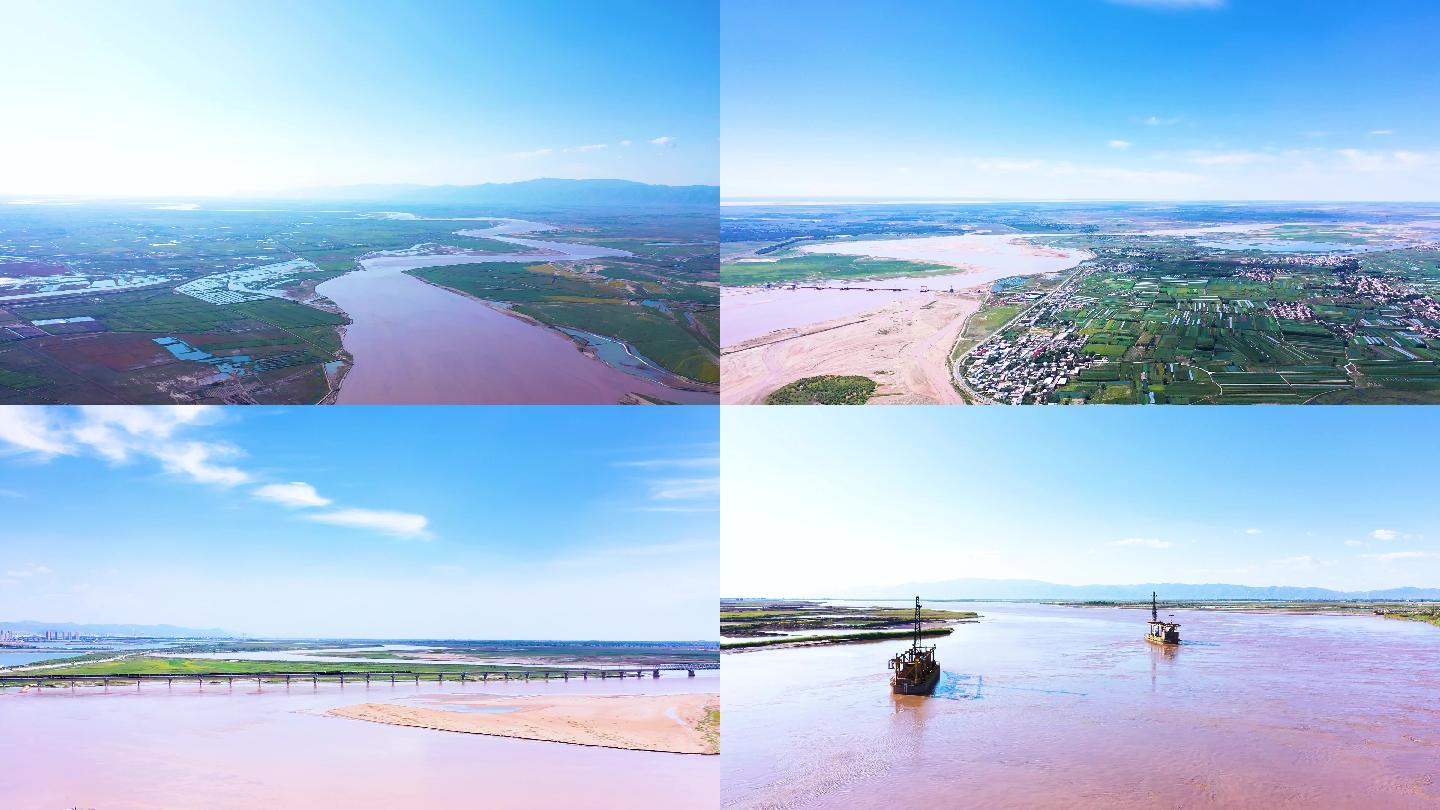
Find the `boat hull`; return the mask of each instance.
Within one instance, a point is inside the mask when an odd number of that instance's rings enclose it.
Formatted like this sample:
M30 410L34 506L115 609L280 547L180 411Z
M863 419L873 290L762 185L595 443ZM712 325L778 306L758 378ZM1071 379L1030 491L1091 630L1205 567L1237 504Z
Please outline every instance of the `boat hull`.
M892 693L900 695L928 695L933 691L938 682L940 670L937 665L922 680L912 681L907 679L891 678Z

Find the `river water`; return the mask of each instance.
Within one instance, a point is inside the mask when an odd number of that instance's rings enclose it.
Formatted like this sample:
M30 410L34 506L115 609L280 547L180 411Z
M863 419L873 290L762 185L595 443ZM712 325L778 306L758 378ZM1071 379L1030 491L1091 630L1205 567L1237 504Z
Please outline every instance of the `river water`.
M683 675L620 681L438 684L302 685L236 683L234 687L181 683L123 687L0 691L0 724L6 741L4 775L0 780L0 808L103 808L113 810L343 807L352 810L434 807L626 808L635 807L714 808L718 801L719 757L630 751L410 728L325 716L329 708L366 702L408 701L418 695L491 694L512 696L553 693L648 694L720 691L718 676L689 678Z
M522 238L510 234L549 230L549 225L507 219L496 227L456 231L459 235L497 239L525 248L524 252L501 254L418 254L405 251L360 260L361 269L324 282L316 289L352 317L342 342L355 361L343 381L337 400L340 404L614 404L633 392L672 402L715 403L717 394L675 389L654 380L631 374L582 353L573 340L558 332L504 313L498 308L407 276L406 270L447 265L498 262L539 263L554 261L578 261L631 254L610 248Z
M936 642L944 674L934 697L892 697L885 660L905 645L891 642L725 655L723 806L752 808L865 807L1046 808L1053 807L1180 808L1440 808L1440 702L1435 699L1434 672L1440 661L1440 627L1383 618L1173 611L1185 642L1178 648L1159 648L1143 641L1148 610L997 604L932 603L932 607L976 610L984 616Z
M1035 245L1011 235L972 234L957 236L824 243L799 247L802 252L876 257L955 265L956 273L913 277L896 277L871 280L844 279L802 282L793 289L785 285L728 287L722 290L722 346L730 347L781 329L811 326L837 318L860 315L899 300L914 299L931 300L938 291L959 290L992 284L1002 278L1062 272L1093 256L1088 251Z

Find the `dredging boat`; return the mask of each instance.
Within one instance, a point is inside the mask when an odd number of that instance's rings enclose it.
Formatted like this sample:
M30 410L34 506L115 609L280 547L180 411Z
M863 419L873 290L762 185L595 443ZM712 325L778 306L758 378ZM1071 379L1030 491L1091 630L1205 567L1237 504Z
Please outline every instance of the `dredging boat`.
M1158 603L1156 593L1152 591L1152 619L1148 622L1149 628L1146 638L1148 642L1159 645L1180 645L1179 629L1180 625L1176 623L1160 621L1158 617Z
M921 646L922 617L920 601L918 595L915 601L914 634L911 647L889 660L888 668L894 672L890 681L893 694L908 695L927 695L932 692L939 680L940 668L935 659L935 646Z

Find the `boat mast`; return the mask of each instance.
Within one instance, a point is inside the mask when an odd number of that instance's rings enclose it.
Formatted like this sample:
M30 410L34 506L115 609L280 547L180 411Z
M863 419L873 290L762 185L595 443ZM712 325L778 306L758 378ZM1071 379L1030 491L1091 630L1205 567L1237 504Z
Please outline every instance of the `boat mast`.
M1152 591L1152 621L1158 621L1158 604L1156 600L1156 592Z
M913 648L918 650L920 646L921 636L921 610L920 599L917 594L915 601L914 636L913 644Z

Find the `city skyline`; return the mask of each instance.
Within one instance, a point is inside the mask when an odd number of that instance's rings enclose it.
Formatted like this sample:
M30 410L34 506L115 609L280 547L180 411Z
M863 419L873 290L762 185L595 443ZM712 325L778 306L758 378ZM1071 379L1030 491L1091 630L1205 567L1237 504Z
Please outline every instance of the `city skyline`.
M712 638L718 544L716 415L705 409L566 409L536 407L377 409L50 408L0 407L0 505L7 517L6 559L0 566L0 615L9 620L103 624L169 624L264 636L307 637L516 638L647 640Z
M0 72L26 78L8 87L2 109L11 124L0 135L0 196L189 197L250 196L362 184L474 184L550 177L623 179L678 185L718 183L717 31L702 7L639 0L593 5L546 0L520 6L498 2L352 3L329 0L304 4L217 2L199 6L167 0L117 5L96 0L68 0L62 15L53 4L13 4L6 9L11 30L25 32L0 54Z
M899 15L883 2L852 2L844 14L830 14L817 2L774 4L735 0L722 13L723 194L730 199L797 198L984 199L1433 200L1440 180L1440 117L1430 103L1440 70L1411 56L1423 50L1440 12L1419 0L1364 6L1333 0L1317 3L1298 0L1034 0L1012 3L922 3Z
M871 587L973 578L1038 580L1069 585L1161 582L1312 586L1352 592L1405 586L1440 587L1440 550L1434 542L1437 507L1412 496L1408 482L1423 474L1434 442L1423 408L1243 409L967 409L963 432L943 408L847 409L737 408L726 414L722 592L723 596L821 596Z

